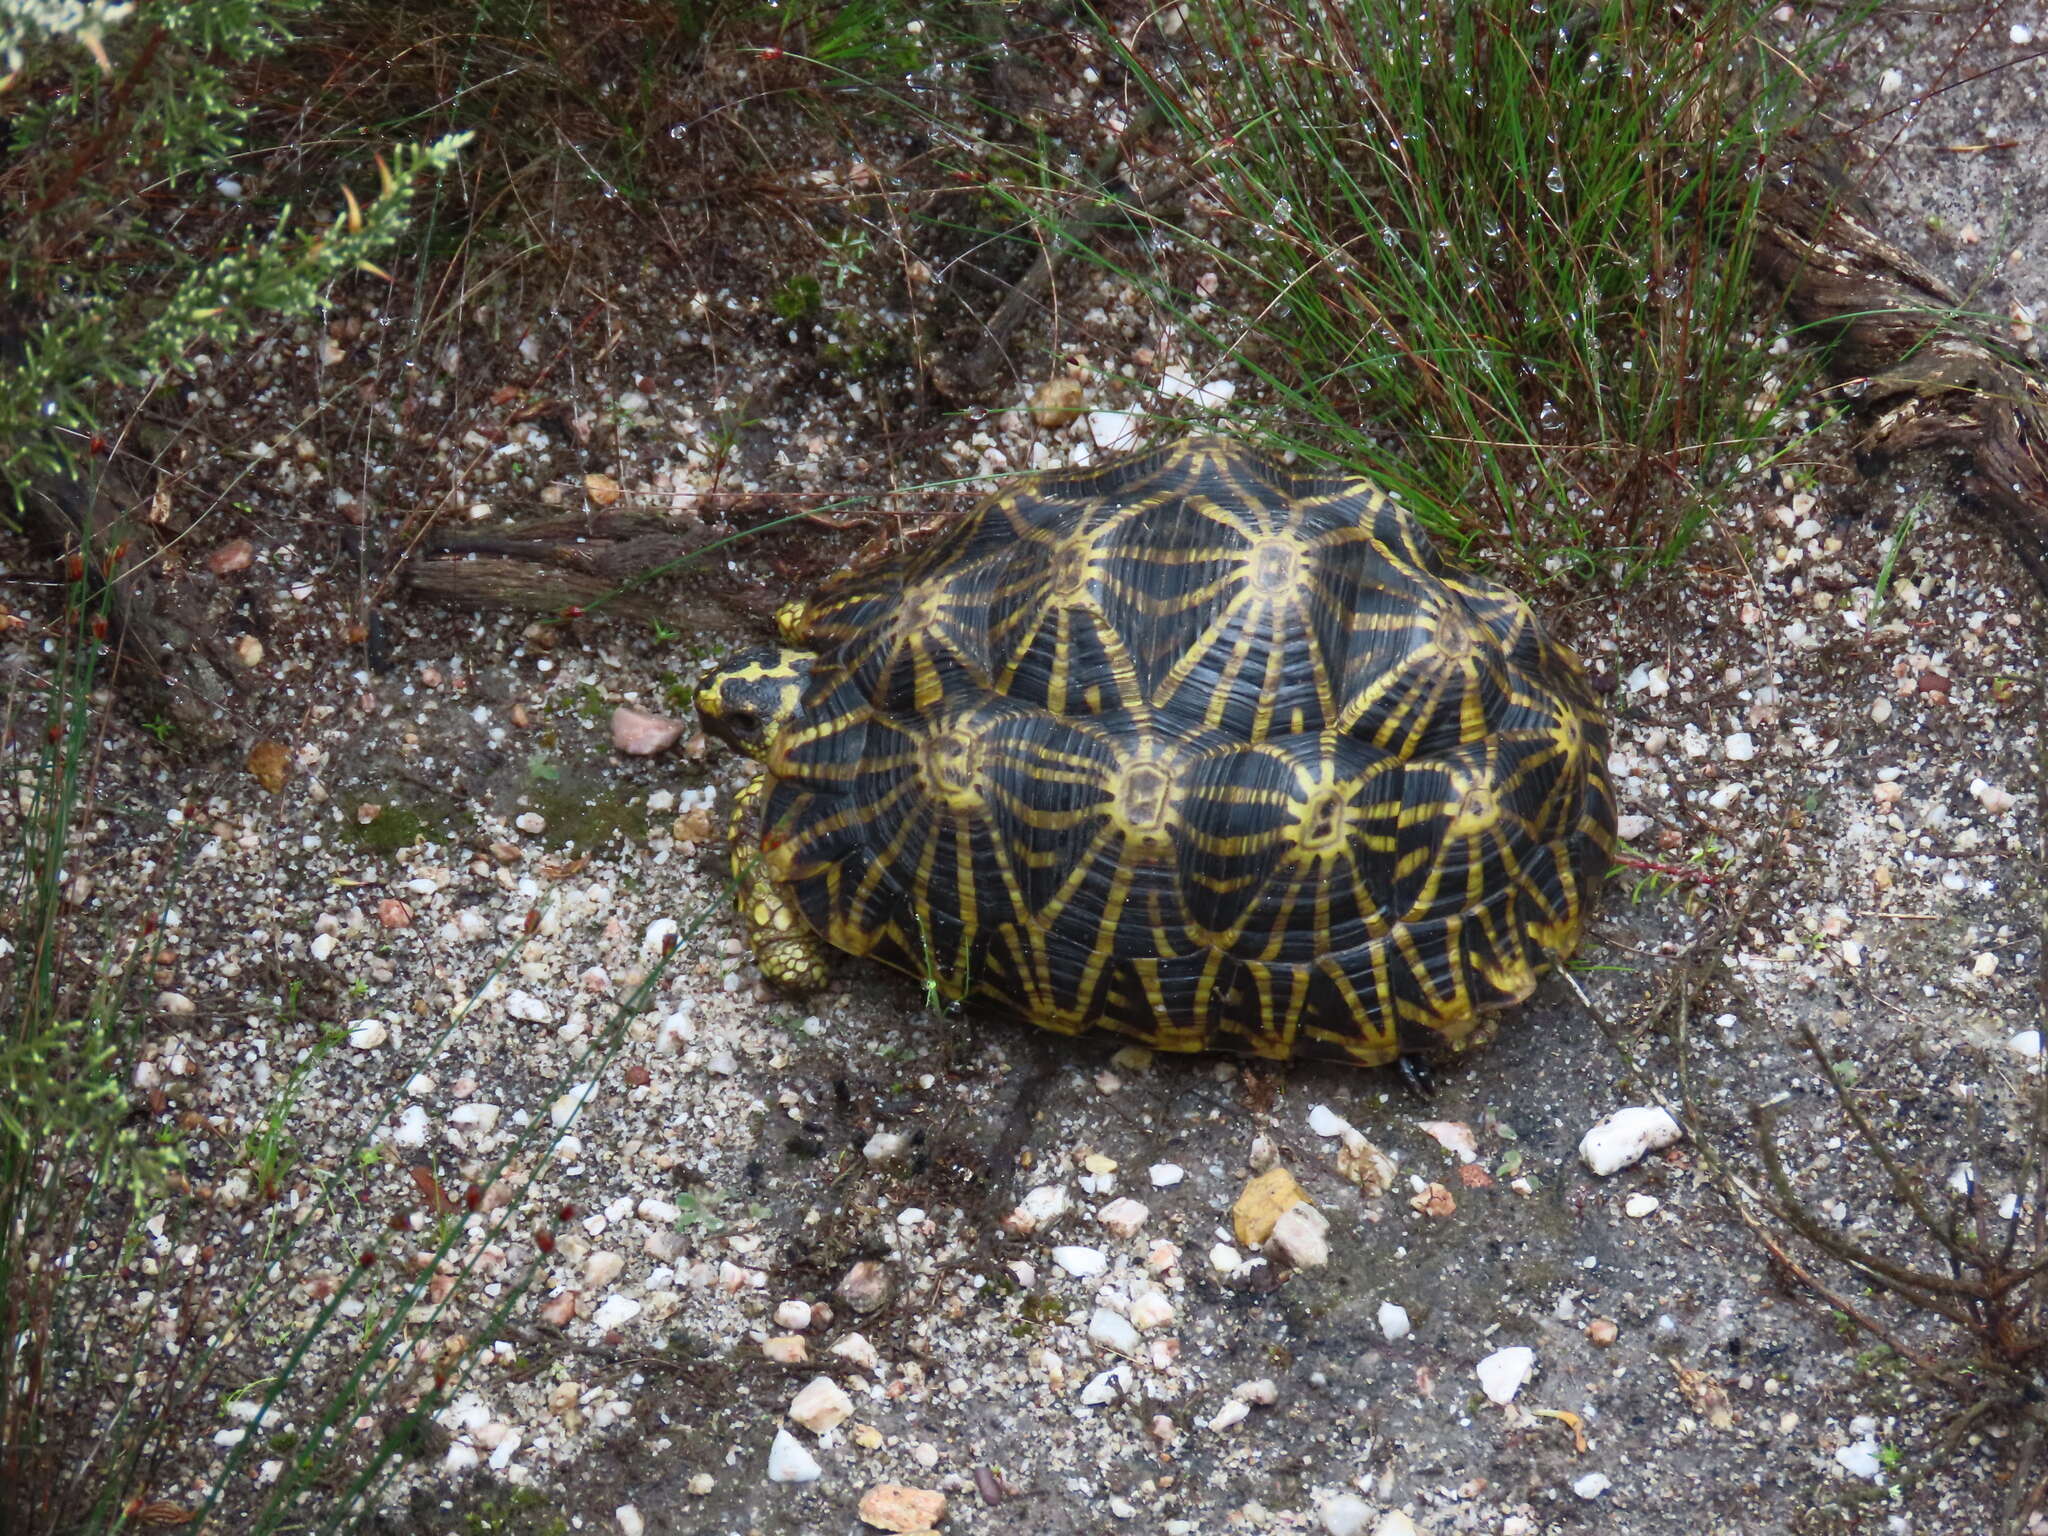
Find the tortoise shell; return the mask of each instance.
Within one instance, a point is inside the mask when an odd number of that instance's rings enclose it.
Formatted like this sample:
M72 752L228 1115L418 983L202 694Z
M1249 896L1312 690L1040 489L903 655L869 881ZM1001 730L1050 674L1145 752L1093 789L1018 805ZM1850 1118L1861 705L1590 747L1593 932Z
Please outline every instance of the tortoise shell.
M916 555L832 582L788 628L815 659L795 711L767 746L762 866L809 926L833 945L924 979L948 998L982 998L1063 1033L1103 1026L1164 1050L1212 1049L1381 1064L1407 1053L1463 1050L1577 943L1615 840L1607 727L1578 662L1509 590L1446 565L1410 514L1383 489L1357 477L1302 473L1228 440L1202 438L1077 471L1040 474L992 497Z

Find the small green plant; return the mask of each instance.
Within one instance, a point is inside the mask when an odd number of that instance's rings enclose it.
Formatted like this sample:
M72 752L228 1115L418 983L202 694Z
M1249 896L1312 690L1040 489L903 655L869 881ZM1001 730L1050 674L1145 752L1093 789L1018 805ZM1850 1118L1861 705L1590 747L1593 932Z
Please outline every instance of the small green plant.
M800 274L788 280L771 298L771 306L781 319L792 322L814 315L822 306L822 287L816 278L808 274Z
M678 1210L676 1225L680 1230L696 1230L706 1235L714 1235L725 1230L729 1223L717 1212L717 1207L724 1197L716 1189L706 1189L702 1193L687 1191L678 1196L676 1202Z
M843 287L857 278L874 248L873 237L864 229L848 227L824 236L825 252L821 260L834 289Z
M1886 548L1874 586L1870 615L1874 619L1883 608L1898 560L1910 535L1923 500L1906 509L1901 515Z
M298 1152L288 1126L310 1076L338 1044L347 1038L346 1031L337 1028L322 1031L314 1043L295 1064L282 1089L273 1098L261 1128L246 1141L242 1159L255 1175L258 1193L273 1198ZM301 983L290 982L278 1029L280 1039L287 1036L296 1015Z

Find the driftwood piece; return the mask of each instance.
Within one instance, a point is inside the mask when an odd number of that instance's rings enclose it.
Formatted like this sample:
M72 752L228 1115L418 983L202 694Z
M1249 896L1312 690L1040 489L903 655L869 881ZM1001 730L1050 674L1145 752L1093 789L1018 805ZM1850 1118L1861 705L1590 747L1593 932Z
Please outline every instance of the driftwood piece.
M538 520L487 534L432 535L399 570L400 584L418 595L459 605L507 608L553 616L571 608L641 620L659 619L678 628L770 629L775 595L739 582L716 547L728 536L703 527L685 527L650 513L625 510Z
M2044 591L2048 593L2048 382L1974 317L1963 313L1963 300L1941 279L1879 233L1865 201L1823 169L1805 165L1765 200L1756 259L1759 274L1782 289L1790 317L1828 340L1828 369L1841 382L1861 382L1864 430L1855 450L1866 472L1920 448L1951 450L1968 464L1959 487L1965 498L2005 535Z
M207 611L208 592L202 584L168 577L150 556L158 549L157 531L145 521L152 498L138 474L119 462L93 460L74 473L33 473L12 487L13 506L36 549L60 569L75 557L87 604L103 604L108 624L105 679L124 694L141 718L167 720L179 729L172 739L196 748L220 744L234 735L228 715L244 675L218 622Z

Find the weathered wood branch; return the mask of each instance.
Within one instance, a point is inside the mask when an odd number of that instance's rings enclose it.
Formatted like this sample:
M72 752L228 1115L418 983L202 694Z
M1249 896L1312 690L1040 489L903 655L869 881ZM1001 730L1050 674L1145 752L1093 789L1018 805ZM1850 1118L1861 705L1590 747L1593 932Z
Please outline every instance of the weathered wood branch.
M1828 343L1828 368L1838 381L1860 384L1864 427L1855 452L1867 472L1917 449L1947 449L1965 460L1962 495L2006 536L2043 589L2048 593L2048 381L1973 315L1949 285L1879 233L1865 201L1823 168L1804 166L1766 199L1756 258L1758 273L1784 291L1787 313Z
M74 555L79 558L85 602L103 605L108 624L107 680L121 690L141 717L175 723L185 745L210 746L229 739L234 732L225 712L233 703L243 671L234 660L227 637L206 613L206 594L194 583L167 578L151 556L159 546L158 531L146 523L152 498L138 474L118 462L94 460L75 473L30 473L13 487L14 508L35 547L59 573Z
M570 608L643 620L660 619L678 628L770 629L776 596L738 582L714 548L727 536L710 529L684 526L650 513L624 510L539 520L484 534L433 535L399 570L400 585L418 595L458 605L494 607L554 615Z

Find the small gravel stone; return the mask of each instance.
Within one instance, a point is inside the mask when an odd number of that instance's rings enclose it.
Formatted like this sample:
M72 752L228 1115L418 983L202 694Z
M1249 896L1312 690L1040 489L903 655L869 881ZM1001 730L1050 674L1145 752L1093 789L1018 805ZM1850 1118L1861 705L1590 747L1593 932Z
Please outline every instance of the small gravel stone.
M1151 1290L1138 1297L1132 1304L1129 1316L1131 1324L1143 1333L1169 1325L1175 1320L1175 1310L1169 1298L1161 1291Z
M803 1332L811 1326L813 1311L809 1303L799 1300L791 1299L779 1303L775 1310L774 1318L778 1326L792 1332Z
M515 818L514 825L519 831L532 835L543 833L547 825L545 817L535 811L523 812Z
M871 1136L863 1147L863 1156L871 1164L881 1168L901 1163L906 1160L911 1143L909 1137L899 1132L887 1131L878 1131Z
M1475 1135L1467 1123L1454 1121L1431 1121L1418 1123L1418 1128L1459 1159L1461 1164L1475 1163L1479 1156Z
M1520 1389L1533 1375L1535 1367L1535 1352L1527 1346L1511 1346L1494 1352L1477 1363L1476 1371L1484 1393L1492 1402L1504 1406L1513 1401Z
M686 722L659 716L621 705L613 711L610 722L611 737L614 748L628 755L649 756L666 750L682 738L688 728Z
M584 1275L585 1283L593 1290L604 1288L616 1280L623 1270L625 1262L623 1255L607 1250L599 1250L591 1254L585 1263Z
M1398 1167L1390 1157L1353 1128L1344 1134L1337 1160L1337 1169L1340 1175L1355 1184L1366 1198L1376 1198L1386 1193L1398 1175Z
M830 1346L829 1353L857 1366L864 1371L873 1374L880 1368L879 1356L870 1342L860 1333L854 1332L847 1335Z
M1055 430L1069 425L1078 418L1085 406L1085 390L1080 381L1071 377L1062 376L1046 380L1034 391L1030 404L1030 410L1034 423L1043 430Z
M1412 1331L1410 1318L1406 1308L1394 1302L1382 1302L1378 1307L1377 1320L1380 1328L1387 1341L1397 1341L1408 1336Z
M1834 1453L1834 1460L1852 1476L1881 1482L1885 1476L1880 1454L1881 1448L1875 1439L1867 1437L1838 1448Z
M1065 1187L1060 1185L1034 1187L1002 1222L1004 1229L1014 1235L1025 1236L1048 1227L1069 1209L1070 1197Z
M643 1303L630 1297L614 1296L606 1300L593 1314L592 1321L602 1330L617 1329L638 1316L643 1309Z
M1239 1244L1256 1249L1266 1242L1282 1214L1307 1199L1307 1195L1289 1170L1282 1166L1276 1166L1248 1181L1233 1206L1232 1216L1234 1233Z
M1350 1127L1349 1122L1326 1106L1318 1104L1310 1109L1308 1119L1309 1128L1316 1135L1332 1138L1339 1137Z
M800 1335L773 1336L761 1344L763 1356L776 1364L787 1365L800 1365L808 1362L808 1341Z
M885 1265L876 1260L863 1260L852 1266L838 1287L838 1294L855 1313L865 1314L875 1311L887 1304L893 1292L893 1282Z
M1969 786L1969 792L1988 814L2000 815L2012 809L2016 798L2008 791L1981 778L1974 778Z
M778 1428L768 1458L767 1474L769 1481L777 1483L807 1483L816 1481L822 1476L822 1469L810 1451L787 1430Z
M2042 1032L2038 1030L2026 1030L2015 1034L2007 1041L2007 1048L2018 1054L2030 1057L2042 1056L2043 1042Z
M1207 1256L1211 1268L1222 1274L1228 1274L1236 1270L1242 1262L1242 1257L1236 1249L1227 1244L1219 1243L1211 1247Z
M1151 1166L1147 1173L1154 1188L1169 1188L1179 1184L1185 1178L1185 1170L1179 1165L1171 1163L1159 1163Z
M1732 761L1745 762L1755 759L1757 749L1752 735L1747 732L1740 732L1729 735L1726 739L1724 745L1727 757Z
M545 1024L553 1022L554 1016L552 1010L539 999L522 990L516 989L507 994L505 1008L508 1016L527 1022Z
M1128 1239L1136 1235L1150 1214L1148 1208L1136 1200L1125 1197L1110 1202L1098 1211L1097 1219L1112 1236L1122 1239Z
M883 1483L870 1488L859 1501L858 1514L862 1522L885 1532L904 1533L928 1531L937 1526L945 1516L947 1501L945 1493L893 1483Z
M1612 1482L1604 1473L1592 1472L1574 1480L1571 1486L1575 1494L1582 1499L1590 1501L1599 1498L1611 1488Z
M1644 1158L1649 1153L1677 1143L1683 1134L1669 1113L1660 1107L1632 1106L1614 1112L1586 1132L1578 1148L1583 1161L1596 1176L1607 1176Z
M1624 1214L1631 1218L1639 1219L1649 1216L1660 1208L1662 1202L1656 1197L1643 1192L1630 1195L1624 1205Z
M1128 1364L1119 1364L1091 1378L1083 1387L1078 1400L1085 1406L1105 1406L1128 1394L1136 1382Z
M1392 1510L1383 1515L1373 1529L1373 1536L1417 1536L1417 1528L1413 1520L1404 1511Z
M1301 1201L1282 1214L1274 1226L1264 1248L1268 1253L1296 1269L1320 1268L1328 1264L1329 1258L1327 1239L1328 1221L1316 1207Z
M550 1118L556 1127L565 1127L578 1116L597 1090L597 1084L594 1080L573 1085L568 1091L554 1100L550 1107Z
M1611 1319L1602 1317L1593 1319L1586 1327L1586 1335L1590 1342L1599 1347L1611 1346L1618 1338L1618 1325Z
M618 1507L615 1511L615 1519L623 1536L644 1536L645 1522L637 1508L629 1503Z
M1136 1359L1142 1356L1142 1343L1138 1330L1128 1319L1105 1307L1098 1307L1092 1312L1087 1328L1087 1338L1097 1348Z
M1365 1536L1372 1517L1372 1507L1355 1494L1341 1493L1321 1503L1316 1511L1327 1536Z
M853 1405L848 1395L829 1376L819 1376L803 1388L792 1401L787 1415L799 1425L816 1433L835 1427L852 1415Z
M1140 441L1141 419L1136 413L1104 410L1087 412L1087 429L1097 449L1105 453L1119 453L1136 447Z
M254 556L253 545L247 539L236 539L220 545L207 555L206 562L210 571L217 576L227 575L248 569L253 562Z
M381 1047L389 1038L389 1029L380 1019L368 1019L354 1022L349 1029L348 1036L350 1045L357 1050L370 1051Z
M1063 1245L1052 1248L1051 1257L1056 1265L1075 1278L1090 1278L1105 1273L1109 1266L1108 1256L1099 1248L1080 1245Z
M1221 1431L1231 1427L1248 1417L1251 1406L1241 1399L1233 1398L1224 1403L1206 1427L1213 1431Z
M452 1124L475 1132L480 1135L489 1135L495 1128L502 1110L494 1103L472 1102L455 1107L449 1117Z

